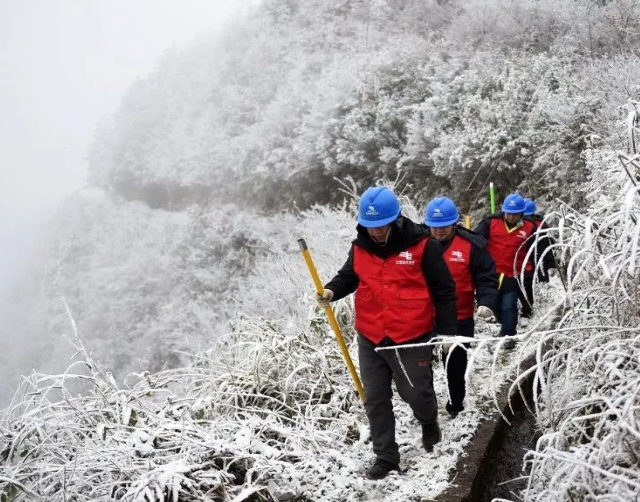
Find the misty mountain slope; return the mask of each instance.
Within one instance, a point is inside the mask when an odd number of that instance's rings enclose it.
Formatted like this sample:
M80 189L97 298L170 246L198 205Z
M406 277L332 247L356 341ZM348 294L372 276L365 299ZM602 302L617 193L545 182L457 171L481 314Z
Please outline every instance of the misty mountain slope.
M152 207L179 208L194 202L202 204L242 199L251 194L251 203L264 208L286 208L342 200L333 177L351 175L365 185L383 177L394 179L399 173L413 185L412 193L451 191L469 210L477 208L476 195L489 177L506 191L521 186L539 196L562 195L562 186L584 179L584 151L590 144L621 144L608 119L624 119L625 112L610 116L638 94L637 58L640 27L640 6L631 0L597 3L586 0L500 2L496 0L454 1L276 1L263 2L250 17L227 29L222 38L202 40L166 56L153 73L131 90L113 122L98 132L91 156L92 179L100 186L131 199L143 200Z
M36 283L27 291L38 294L32 298L31 329L51 347L68 345L59 337L69 329L61 300L63 296L70 306L91 352L118 374L136 369L172 367L180 360L176 351L194 352L207 347L216 336L216 329L229 318L224 306L252 268L256 258L271 254L261 235L265 232L279 234L271 217L260 216L237 206L216 206L215 210L205 210L195 207L183 212L172 212L149 208L142 203L116 200L101 190L80 192L61 207L38 270ZM295 227L297 219L291 216L282 216L277 219L287 228ZM40 283L46 288L37 290Z

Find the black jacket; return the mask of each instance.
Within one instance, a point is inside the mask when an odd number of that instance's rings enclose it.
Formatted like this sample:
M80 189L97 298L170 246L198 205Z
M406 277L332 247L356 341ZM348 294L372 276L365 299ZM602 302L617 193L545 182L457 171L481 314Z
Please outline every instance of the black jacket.
M494 313L497 307L498 293L498 277L496 272L494 260L489 253L486 247L488 242L486 238L459 225L455 226L455 234L472 243L470 258L470 268L475 290L477 305L489 307ZM453 235L452 238L440 243L444 251L449 247L453 239Z
M357 246L381 258L386 259L403 251L428 236L426 230L406 217L400 216L392 225L392 230L387 243L383 246L373 241L369 236L365 228L359 225L357 227L358 236L352 243L348 258L337 274L325 287L334 292L333 300L338 300L356 291L360 280L354 270L353 258L354 254L353 246ZM425 247L422 260L421 267L433 301L436 315L435 320L439 334L450 335L455 335L457 330L455 285L448 268L442 257L442 248L436 240L431 238Z
M538 272L538 279L543 282L548 282L548 270L552 268L557 268L555 257L551 250L547 251L550 246L554 244L553 238L546 234L547 226L543 221L537 230L542 235L538 237L536 255L542 258L542 265ZM525 218L533 222L537 227L537 223L543 220L543 217L539 215L532 215Z

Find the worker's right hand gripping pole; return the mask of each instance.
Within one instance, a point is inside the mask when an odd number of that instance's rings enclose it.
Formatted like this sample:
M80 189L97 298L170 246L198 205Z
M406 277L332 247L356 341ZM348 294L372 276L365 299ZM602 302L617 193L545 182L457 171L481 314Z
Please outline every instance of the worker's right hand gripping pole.
M328 306L324 309L339 345L341 352L352 378L361 401L364 401L364 391L360 380L352 361L347 347L331 306ZM313 280L318 294L323 295L324 288L310 254L305 241L302 237L298 242L303 256Z

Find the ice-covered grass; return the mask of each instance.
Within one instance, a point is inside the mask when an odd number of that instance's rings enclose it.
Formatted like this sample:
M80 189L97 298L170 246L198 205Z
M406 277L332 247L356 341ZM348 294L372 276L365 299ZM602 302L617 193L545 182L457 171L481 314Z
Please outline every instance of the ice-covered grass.
M592 178L587 182L591 193L588 210L582 213L565 206L547 217L558 225L549 231L557 240L554 251L563 264L561 268L564 287L564 312L555 329L541 332L537 344L535 384L535 415L543 432L535 451L528 453L529 483L521 498L526 501L571 500L589 501L602 500L619 502L637 500L640 492L640 287L638 255L640 206L638 200L640 157L631 158L610 151L596 151L588 158Z
M194 366L160 373L132 375L122 388L87 354L64 375L48 376L34 374L24 380L21 390L2 420L2 488L6 497L25 496L47 500L129 500L133 501L190 500L272 500L276 497L293 500L428 500L448 486L450 474L481 420L492 412L491 388L498 375L492 372L492 354L486 348L477 352L466 411L453 420L445 418L446 387L441 366L435 369L444 438L431 455L422 450L419 426L404 403L396 400L397 436L403 458L403 475L393 475L380 483L363 479L364 468L373 460L366 419L341 363L334 341L319 322L311 329L319 344L309 343L309 333L287 336L265 321L255 320L242 325L244 329L219 341L215 360L201 355ZM68 385L79 379L90 386L80 395L72 394ZM501 372L507 366L498 362Z

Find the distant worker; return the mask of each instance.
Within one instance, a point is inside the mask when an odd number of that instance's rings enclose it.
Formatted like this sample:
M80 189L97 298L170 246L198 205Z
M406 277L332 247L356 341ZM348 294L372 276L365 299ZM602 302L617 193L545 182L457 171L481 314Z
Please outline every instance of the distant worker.
M454 202L446 197L439 197L431 201L426 207L424 223L429 229L430 233L443 247L443 256L456 285L457 303L457 336L474 337L474 304L478 305L476 313L481 318L491 318L496 307L498 298L498 279L494 262L487 249L487 239L459 225L459 212ZM467 367L467 351L462 346L455 346L443 359L446 369L450 401L446 405L446 410L453 419L464 409L465 387L465 375Z
M543 216L536 214L537 210L537 205L532 199L525 199L525 209L524 214L525 218L533 222L536 226L537 232L543 234L538 237L536 255L542 259L542 263L537 272L537 277L540 282L548 282L550 277L555 273L556 265L554 254L546 249L552 244L551 238L545 234L546 225ZM522 306L521 311L521 315L526 318L532 317L534 301L533 288L533 276L534 278L533 266L531 270L527 271L524 276L524 292L520 288L519 293L520 302Z
M533 292L533 282L534 270L533 263L524 270L522 285L518 289L518 295L521 307L520 312L520 316L528 320L532 316L533 312L534 299ZM533 222L537 230L538 226L533 218L536 211L536 204L530 199L524 199L525 204L524 209L524 217Z
M524 261L529 247L533 242L531 238L537 229L534 223L524 218L525 203L523 197L516 193L512 193L506 197L503 203L501 212L493 214L481 221L475 230L479 234L485 237L488 241L487 248L495 263L498 276L499 291L496 318L501 324L500 336L511 337L517 335L518 311L518 292L520 288L517 279L525 267L532 266ZM507 348L513 348L514 344L513 340L509 340Z
M353 242L347 260L336 276L325 286L324 294L316 296L320 308L355 291L355 327L358 333L359 362L365 397L364 407L369 421L375 462L366 474L369 479L381 479L399 468L400 454L395 438L395 419L392 402L392 380L402 400L409 404L422 429L422 443L428 453L441 438L431 363L433 346L425 346L396 350L375 350L381 348L428 342L434 335L434 321L442 335L456 335L456 306L455 285L442 256L442 248L435 239L430 239L425 229L402 215L399 201L391 190L385 187L372 187L365 191L359 202L357 237Z

